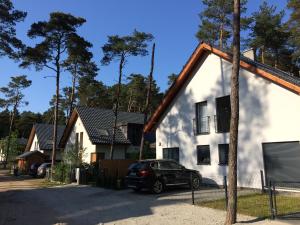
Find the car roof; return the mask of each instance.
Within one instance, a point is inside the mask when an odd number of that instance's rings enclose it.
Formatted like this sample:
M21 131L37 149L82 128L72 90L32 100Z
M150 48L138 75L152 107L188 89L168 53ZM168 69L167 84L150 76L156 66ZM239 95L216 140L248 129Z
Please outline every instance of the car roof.
M171 159L147 159L138 161L139 162L177 162L175 160Z

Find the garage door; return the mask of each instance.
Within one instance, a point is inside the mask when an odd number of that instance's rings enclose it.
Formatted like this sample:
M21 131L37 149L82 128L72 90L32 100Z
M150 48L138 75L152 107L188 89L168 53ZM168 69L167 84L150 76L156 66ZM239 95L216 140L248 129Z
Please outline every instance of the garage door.
M277 182L300 182L300 146L299 142L281 142L277 143L263 143L263 153L265 170L266 178L267 180L271 180Z

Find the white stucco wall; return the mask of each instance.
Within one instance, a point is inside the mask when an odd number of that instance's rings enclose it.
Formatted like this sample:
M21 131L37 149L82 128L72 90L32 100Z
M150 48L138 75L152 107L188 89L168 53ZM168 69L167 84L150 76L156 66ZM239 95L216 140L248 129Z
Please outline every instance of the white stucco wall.
M30 147L30 151L38 150L39 151L43 153L44 151L40 149L38 139L36 134L35 133L31 146ZM35 148L35 143L37 143L37 148Z
M221 185L223 176L227 174L227 166L219 166L218 144L222 144L229 143L229 133L215 133L214 115L216 115L215 98L225 96L230 94L230 80L232 65L228 62L211 53L206 59L201 62L195 70L191 79L180 92L162 118L156 130L156 154L157 158L162 158L162 149L168 147L179 147L180 151L180 163L189 168L193 168L199 170L203 176L216 182ZM262 143L267 142L296 141L300 141L300 97L297 95L281 87L245 70L241 69L240 76L240 114L239 137L238 162L238 186L261 188L260 170L264 170L262 151ZM193 132L193 120L195 117L195 103L203 101L207 101L207 108L210 119L210 134L206 135L199 135L195 136ZM197 145L210 145L211 165L197 165Z
M83 162L90 163L91 157L91 153L95 152L96 151L96 147L97 146L93 145L88 136L81 119L80 120L80 116L75 123L68 140L66 146L65 150L66 150L72 146L76 145L75 144L76 134L77 132L80 136L80 132L83 132L83 149L85 149L83 156Z

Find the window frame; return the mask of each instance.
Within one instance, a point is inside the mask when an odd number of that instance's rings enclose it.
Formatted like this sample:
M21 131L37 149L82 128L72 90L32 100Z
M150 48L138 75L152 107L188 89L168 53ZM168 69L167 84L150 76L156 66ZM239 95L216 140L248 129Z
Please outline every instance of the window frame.
M207 125L207 131L201 131L201 129L200 129L202 124L200 120L199 122L199 115L198 117L199 111L199 105L200 107L202 106L206 107L206 111L207 111L208 103L207 101L203 101L195 103L195 131L195 135L203 135L210 134L210 117L208 115L204 116L202 114L201 118L207 118L207 122L206 127Z
M178 164L180 160L180 151L179 147L168 147L166 148L162 148L162 153L163 159L170 159L176 161ZM173 158L165 158L164 155L165 155L164 152L165 150L169 150L167 151L174 150L178 150L178 160ZM169 156L169 153L168 154Z
M216 110L215 121L215 129L216 133L229 133L230 131L231 110L231 97L230 95L226 95L224 96L223 96L215 98L215 106ZM225 100L229 100L229 104L227 108L228 108L228 113L226 114L222 114L220 109L219 106L219 104L220 106L222 101L227 101ZM227 114L227 118L226 116ZM228 98L230 99L227 99Z
M225 143L223 144L218 144L218 148L219 160L219 165L222 166L228 166L229 154L229 144ZM223 146L228 146L227 149L227 162L221 162L221 157L219 156L221 156L220 152L221 148L220 147ZM226 152L224 157L226 158Z
M211 165L211 158L210 149L210 145L197 145L196 149L197 157L197 165ZM203 151L204 150L208 150L209 156L209 162L199 162L199 151ZM208 149L203 149L206 148Z

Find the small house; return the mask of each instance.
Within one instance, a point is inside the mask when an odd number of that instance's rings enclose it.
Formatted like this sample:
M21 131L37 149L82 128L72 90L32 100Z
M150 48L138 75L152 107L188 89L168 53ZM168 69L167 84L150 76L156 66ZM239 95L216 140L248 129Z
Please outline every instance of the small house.
M187 167L198 170L204 178L204 182L223 184L223 177L227 175L228 169L229 136L231 112L231 93L232 54L203 43L197 47L180 73L177 79L167 92L163 100L151 117L145 127L146 132L156 131L156 158L172 158ZM258 62L249 55L242 55L240 61L239 92L240 97L238 155L238 186L245 187L260 188L263 182L270 180L281 182L300 182L300 115L300 79L288 73L267 65ZM260 178L263 171L263 179Z

